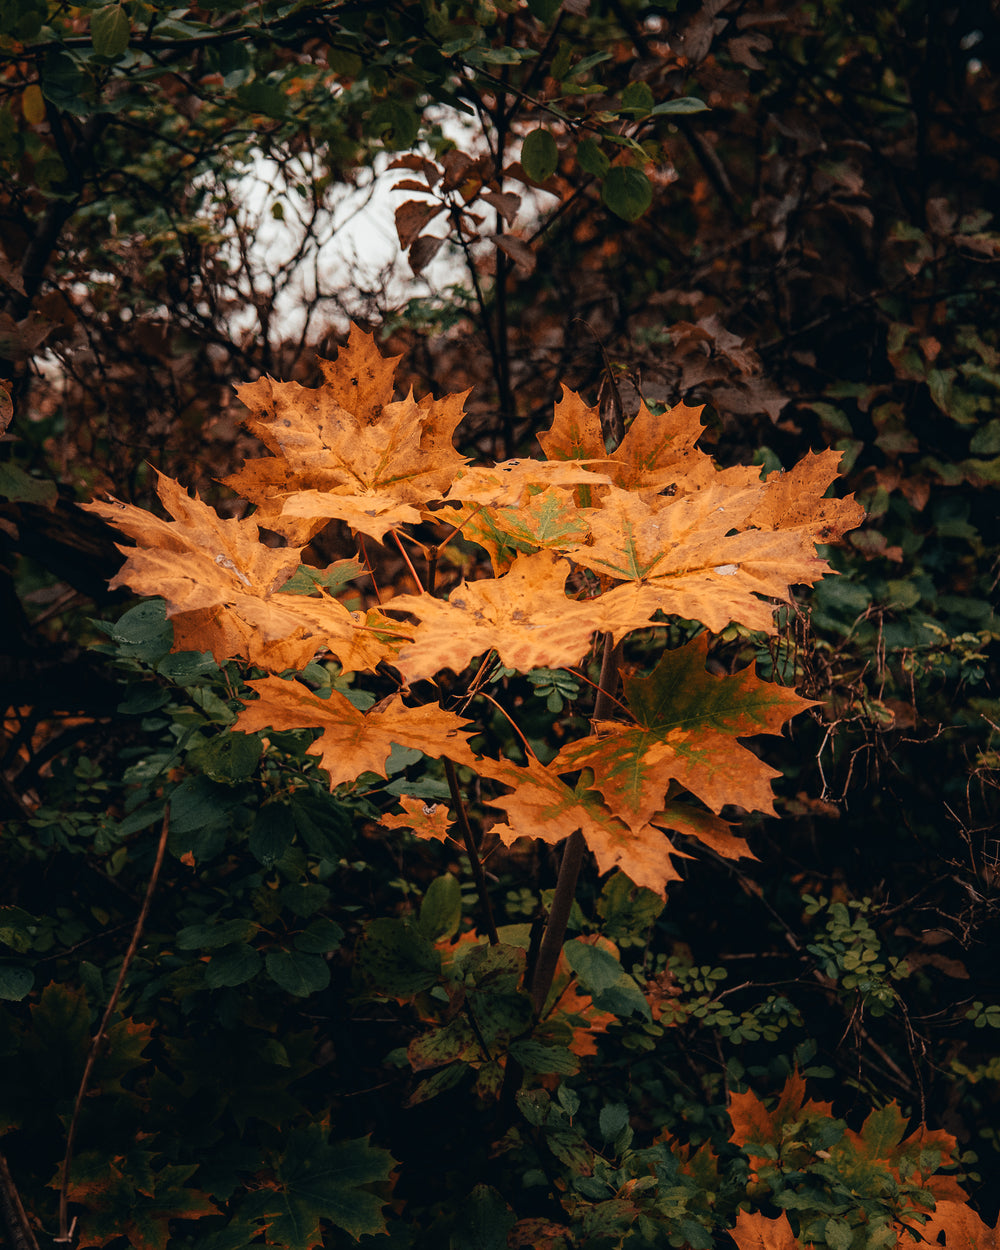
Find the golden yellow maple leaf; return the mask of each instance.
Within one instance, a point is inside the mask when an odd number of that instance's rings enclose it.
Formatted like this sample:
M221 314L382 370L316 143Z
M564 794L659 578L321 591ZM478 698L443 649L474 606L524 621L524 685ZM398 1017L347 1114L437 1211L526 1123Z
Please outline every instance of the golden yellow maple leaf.
M298 542L308 541L329 519L341 519L357 532L382 540L389 528L420 521L423 505L443 498L456 473L467 461L453 447L452 436L464 413L464 394L417 401L411 392L401 400L393 400L393 379L398 358L382 358L372 337L354 326L336 361L319 361L326 381L317 389L266 378L238 387L238 395L251 411L246 425L259 436L274 456L250 461L223 481L258 506L260 522Z
M320 651L330 650L346 670L371 669L396 651L362 614L351 612L335 599L284 595L278 593L300 565L300 547L273 548L261 543L256 519L226 519L165 475L157 474L157 493L173 520L163 520L142 509L116 501L81 505L106 519L136 540L136 548L120 547L127 560L110 584L112 589L125 584L141 595L162 596L175 623L174 650L210 650L217 662L239 657L275 671L304 666ZM396 623L383 618L386 633L404 633Z

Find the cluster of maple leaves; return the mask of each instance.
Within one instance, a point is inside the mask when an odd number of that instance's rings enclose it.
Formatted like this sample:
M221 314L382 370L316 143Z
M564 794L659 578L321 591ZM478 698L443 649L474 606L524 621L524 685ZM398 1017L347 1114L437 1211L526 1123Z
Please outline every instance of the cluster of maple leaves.
M775 601L787 601L790 585L814 582L830 569L815 549L859 524L864 512L854 500L824 497L837 472L839 452L808 454L794 469L762 478L756 466L721 469L698 447L700 410L682 404L656 415L643 404L614 452L605 449L598 411L565 389L549 430L538 437L545 458L473 466L453 445L465 395L392 399L397 358L381 356L372 337L354 326L336 361L321 361L325 382L315 390L265 377L237 389L250 414L247 423L269 451L224 480L256 509L249 517L229 520L161 474L157 492L172 521L118 501L86 505L136 540L113 584L165 598L178 650L209 650L218 661L240 658L273 674L247 683L255 693L233 727L242 732L312 727L323 731L311 747L334 787L370 771L383 776L393 743L466 766L510 789L493 802L508 818L495 829L506 843L525 835L557 843L580 829L602 872L618 866L637 884L661 892L677 876L665 830L694 836L729 858L749 853L719 814L727 803L770 813L772 771L736 739L779 729L809 703L791 690L760 681L749 669L721 678L705 671L706 635L665 654L648 676L626 675L617 719L600 721L545 765L529 752L526 763L475 756L467 739L477 726L449 707L413 702L410 685L494 654L511 670L580 665L602 634L616 643L671 616L696 620L715 632L734 622L773 633ZM387 597L365 613L341 602L371 571L357 560L340 560L321 570L301 564L309 540L335 519L360 538L398 544L421 590ZM299 679L277 676L331 655L346 674L396 670L401 691L364 713L336 690L319 699ZM436 557L458 533L488 551L494 576L459 582L446 597L436 593ZM425 836L441 836L443 817L404 797L398 822ZM403 545L428 555L422 582ZM261 531L282 536L286 546L272 546ZM678 787L701 803L670 797Z

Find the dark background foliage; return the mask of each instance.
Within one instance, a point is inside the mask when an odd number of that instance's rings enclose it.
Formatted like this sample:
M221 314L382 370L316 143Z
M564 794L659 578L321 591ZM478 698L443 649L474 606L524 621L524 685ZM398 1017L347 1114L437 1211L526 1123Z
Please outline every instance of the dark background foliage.
M4 694L0 905L9 907L0 974L5 1150L32 1217L52 1229L55 1174L91 1033L111 991L151 870L165 794L174 797L170 848L120 1017L79 1123L79 1158L119 1186L101 1189L108 1241L129 1209L153 1221L131 1244L245 1245L256 1233L248 1177L293 1187L298 1157L364 1138L401 1161L391 1245L446 1245L459 1198L484 1180L523 1218L561 1219L557 1186L509 1190L527 1155L498 1152L494 1114L460 1087L401 1112L414 1080L400 1053L416 1028L408 1008L365 998L356 941L372 917L416 914L429 883L461 860L377 831L389 796L330 796L291 735L284 762L225 754L240 670L175 655L156 615L118 618L128 601L106 588L120 561L113 533L76 505L104 491L149 507L154 464L229 511L239 506L217 482L254 450L231 385L266 373L314 385L354 316L403 358L399 383L439 394L472 388L461 450L478 458L532 454L563 382L604 406L705 404L703 446L721 462L788 468L810 450L834 447L869 519L828 557L841 572L802 596L775 640L729 629L711 653L718 672L757 660L761 674L795 686L818 705L761 748L778 769L778 820L736 813L758 862L690 861L664 912L627 953L702 1011L654 1038L620 1022L579 1084L586 1116L625 1102L636 1130L722 1143L726 1091L747 1080L769 1093L797 1059L850 1124L895 1098L907 1115L957 1135L981 1212L995 1220L1000 1171L995 1027L1000 1027L997 624L1000 343L996 334L999 20L990 4L595 0L565 3L265 3L249 8L15 2L0 16L0 374L14 414L0 447L0 672ZM405 237L410 264L373 280L321 261L345 192L362 193L389 160L419 153L424 164L379 175L425 182L439 215ZM497 866L496 905L507 923L527 922L554 881L555 859L540 850ZM513 677L538 743L587 709ZM192 1187L226 1205L229 1223L201 1237L168 1221L198 1214ZM257 216L247 204L247 177L266 157L276 189ZM335 526L315 540L316 563L355 554ZM289 246L276 265L256 245L267 229L283 230ZM579 901L592 925L602 883L588 876ZM621 1244L576 1228L574 1245Z

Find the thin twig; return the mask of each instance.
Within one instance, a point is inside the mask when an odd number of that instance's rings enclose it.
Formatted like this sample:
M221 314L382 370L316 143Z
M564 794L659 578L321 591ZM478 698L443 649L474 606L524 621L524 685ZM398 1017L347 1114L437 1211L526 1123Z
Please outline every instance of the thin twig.
M66 1139L66 1147L61 1169L59 1204L60 1236L54 1239L57 1243L68 1244L72 1237L68 1216L68 1198L69 1176L78 1122L87 1088L107 1033L109 1022L123 989L129 969L137 950L165 854L169 829L169 803L165 810L155 860L141 909L115 985L97 1031L92 1041L76 1096Z
M494 919L485 875L469 822L463 798L459 786L454 763L445 756L443 760L452 802L476 883L477 890L484 915L490 945L499 945L499 938Z
M0 1210L5 1244L9 1242L11 1250L39 1250L38 1244L28 1220L18 1191L11 1176L5 1157L0 1152Z

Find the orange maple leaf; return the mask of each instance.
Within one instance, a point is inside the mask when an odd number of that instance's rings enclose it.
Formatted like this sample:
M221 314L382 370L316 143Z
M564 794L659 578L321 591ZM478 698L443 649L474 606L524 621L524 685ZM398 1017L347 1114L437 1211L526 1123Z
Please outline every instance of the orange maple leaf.
M430 677L446 667L459 672L476 656L495 649L506 666L523 671L539 667L563 667L577 663L588 652L596 625L593 604L568 599L564 587L571 566L547 550L516 558L509 572L499 578L459 583L446 602L427 594L397 596L385 604L388 612L404 611L418 618L420 624L412 632L413 642L404 645L393 662L407 682Z
M991 1229L967 1203L947 1200L938 1200L935 1208L921 1231L924 1241L933 1245L943 1245L949 1250L1000 1250L1000 1223ZM941 1233L945 1237L942 1244Z
M331 788L354 780L366 770L387 777L385 766L394 744L418 749L431 757L447 756L455 762L475 767L477 761L467 744L467 722L433 704L410 709L396 694L364 713L337 691L331 691L327 698L319 698L300 683L269 676L246 683L260 695L256 701L247 702L232 728L241 732L320 728L323 734L308 748L308 752L319 757L321 767L329 774Z
M745 1148L751 1145L771 1146L778 1150L782 1142L782 1130L784 1125L808 1115L825 1119L832 1114L833 1104L806 1100L806 1083L797 1068L787 1078L776 1106L771 1110L751 1091L730 1094L729 1116L734 1128L729 1140ZM755 1169L768 1162L768 1157L746 1149L751 1167Z
M811 584L832 570L814 551L817 541L830 541L859 524L865 513L852 499L834 500L822 498L837 473L840 452L826 452L805 458L790 474L796 502L788 505L789 490L779 474L770 474L766 481L752 480L753 470L740 468L716 475L715 482L697 491L673 497L656 496L649 500L612 486L599 506L583 513L591 529L591 541L566 549L571 559L607 578L632 584L635 611L651 617L657 611L699 621L716 633L733 621L773 633L773 606L761 597L787 601L790 585Z
M759 1213L751 1214L741 1209L737 1213L737 1221L735 1227L729 1230L729 1234L735 1242L739 1250L804 1250L803 1245L794 1235L785 1212L776 1218L770 1219Z
M174 650L210 650L217 661L240 657L274 671L304 667L320 650L332 650L346 671L374 668L396 650L376 633L362 614L351 612L335 599L278 594L300 564L300 547L271 548L260 541L256 519L222 519L214 509L162 474L157 474L157 493L173 520L166 521L145 510L116 501L81 505L117 526L138 542L135 548L119 546L127 561L109 584L112 589L126 584L138 593L164 597L175 631ZM382 617L385 633L401 633L397 623Z
M335 362L319 360L326 382L316 390L267 378L237 388L240 397L252 413L246 424L275 455L246 462L243 468L223 481L258 506L259 520L295 541L307 541L330 519L339 519L380 541L391 527L420 520L425 503L442 499L457 471L468 461L454 449L451 436L464 414L464 394L417 401L411 391L403 400L393 401L393 379L398 359L380 355L373 338L355 326Z
M562 780L554 763L544 767L531 755L523 767L506 760L481 759L475 766L478 772L512 788L514 792L490 800L490 804L507 812L508 823L494 825L492 829L507 846L519 837L537 838L553 845L580 830L602 874L618 866L634 883L665 895L667 882L680 878L670 859L679 854L657 825L664 824L678 832L723 843L730 826L709 813L675 803L654 815L650 822L632 829L609 809L584 775L573 788Z
M447 803L428 803L426 800L403 795L397 800L404 810L401 814L388 813L380 816L380 823L386 827L396 829L408 829L421 839L445 841L449 838L452 819Z
M563 386L562 398L555 406L555 416L549 431L538 435L538 441L549 461L581 460L593 462L594 467L609 475L613 483L621 489L644 495L656 495L671 487L675 494L689 492L712 482L717 472L711 458L694 446L704 431L699 418L703 407L690 407L682 403L659 415L652 414L643 402L616 450L609 455L605 449L598 407L588 407L578 395ZM577 494L581 503L588 507L590 501Z

